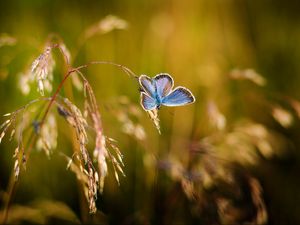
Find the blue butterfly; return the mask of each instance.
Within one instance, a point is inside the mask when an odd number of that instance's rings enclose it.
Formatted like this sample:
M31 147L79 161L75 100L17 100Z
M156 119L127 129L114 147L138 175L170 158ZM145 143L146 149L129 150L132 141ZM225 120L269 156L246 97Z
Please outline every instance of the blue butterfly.
M145 75L141 75L139 78L139 82L141 87L141 104L145 111L156 109L160 109L161 105L168 106L181 106L189 104L195 102L195 98L191 92L191 91L184 87L179 86L172 90L174 84L174 80L170 75L165 73L157 74L153 79Z

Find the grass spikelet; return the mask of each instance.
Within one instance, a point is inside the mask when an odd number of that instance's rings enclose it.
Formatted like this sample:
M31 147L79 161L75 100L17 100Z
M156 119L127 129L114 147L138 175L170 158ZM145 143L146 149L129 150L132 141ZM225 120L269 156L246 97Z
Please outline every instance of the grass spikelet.
M3 129L0 135L0 142L1 144L2 140L4 137L7 131L10 126L15 120L15 116L12 116L12 118L7 120L0 126L0 130Z
M254 219L254 223L257 224L266 224L268 220L268 216L265 204L263 198L262 188L258 180L252 177L251 176L248 180L251 192L252 201L256 207L256 218Z
M116 99L112 99L108 105L107 103L107 107L110 112L115 115L115 116L121 124L121 130L126 134L131 136L136 139L136 140L141 141L145 140L147 136L144 127L140 124L139 120L141 119L142 113L140 107L130 102L130 100L125 96L121 96Z
M88 185L88 194L89 210L91 214L94 214L96 211L97 210L95 200L96 202L97 194L97 184L95 179L94 174L93 168L89 165L88 180L89 178Z
M97 211L95 200L96 202L97 196L97 186L98 176L94 170L91 161L88 161L88 170L84 169L83 168L81 164L81 160L78 162L80 166L76 165L76 164L73 159L69 157L62 153L61 154L67 161L67 169L69 169L73 172L74 172L78 180L82 181L82 183L84 190L85 195L87 200L89 204L89 211L92 215L93 214Z
M3 138L5 134L5 132L3 131L0 136L0 143L1 143Z
M39 137L37 141L37 149L41 149L45 151L46 155L49 156L52 150L56 148L57 144L57 135L58 137L57 130L57 126L55 117L51 112L47 118L39 133Z
M124 166L123 160L123 156L118 147L118 146L113 143L114 141L113 139L113 142L111 138L107 138L107 140L106 138L107 142L109 145L115 152L119 162L123 165L121 166Z
M85 183L89 182L88 181L86 174L84 173L82 169L80 169L80 166L77 166L73 159L69 157L62 153L59 154L61 155L66 159L68 164L67 165L67 169L69 169L76 175L77 179L84 182ZM79 165L81 165L80 163Z
M77 139L79 143L80 147L80 150L85 163L88 163L88 153L86 147L86 146L88 142L88 137L86 131L87 123L81 112L71 101L66 98L64 98L64 102L69 109L70 115L72 117L66 117L68 120L73 126L76 132ZM60 110L61 112L63 111L61 110Z
M11 121L9 118L8 120L7 120L3 123L1 124L0 129L4 128L5 127L10 125Z
M16 44L17 43L17 39L16 38L5 33L1 33L3 34L0 34L0 47L7 46L12 46Z
M116 168L120 167L117 161L114 157L108 150L106 144L106 139L103 133L103 129L102 124L101 117L93 90L91 86L87 80L81 72L77 71L81 76L84 81L84 87L85 105L85 109L87 113L90 117L92 121L93 127L96 134L94 151L93 153L95 161L98 163L99 175L99 189L101 194L103 192L104 184L105 177L107 176L107 163L106 161L109 156L116 174ZM119 184L118 176L114 175ZM116 151L118 155L121 152ZM120 156L117 157L121 158Z
M85 32L85 39L89 38L93 36L98 33L103 34L110 32L114 30L123 30L128 28L128 22L116 16L112 15L108 15L97 23L88 28L87 29Z
M107 164L106 159L108 155L106 144L105 136L103 135L103 131L101 118L96 101L96 99L93 91L88 81L84 78L85 101L85 107L87 112L91 119L93 124L94 130L96 132L95 145L94 152L93 154L95 159L98 164L99 174L99 185L100 193L104 192L103 191L104 185L104 180L107 175ZM82 76L83 78L83 74L81 74Z
M10 136L9 140L10 142L15 134L15 128L13 128L10 134Z
M19 162L18 159L16 159L14 165L14 172L15 180L18 180L20 172Z
M108 154L107 151L106 147L103 142L99 145L102 147L96 147L94 150L94 158L97 162L98 163L99 175L99 189L101 194L103 192L104 184L104 180L107 175L108 170L107 165L106 158Z
M274 106L272 111L272 115L275 120L282 126L286 128L290 127L292 125L293 121L293 117L291 113L283 108L279 106Z
M156 109L152 110L145 111L148 113L148 114L150 118L153 122L155 126L159 133L160 134L161 134L159 120L158 114L158 110Z
M19 154L19 146L17 147L16 148L14 152L13 158L17 158L17 157Z
M31 76L31 72L32 71L28 70L25 72L19 73L19 78L18 87L23 95L28 95L30 91L31 87L30 89L30 84L33 80L33 77Z
M229 75L230 77L230 78L238 80L249 80L256 84L256 85L260 86L264 86L266 85L266 81L264 77L263 77L254 70L252 69L247 69L243 70L237 69L235 69L231 71Z
M207 106L207 111L209 119L210 122L212 126L219 130L224 130L226 126L226 119L224 115L220 112L215 102L211 101L210 101Z
M38 87L38 91L43 97L44 95L44 90L45 88L50 91L51 91L52 87L51 82L53 78L53 69L55 65L55 63L52 57L51 50L53 49L50 47L46 47L45 51L32 63L31 70L33 78L37 81Z

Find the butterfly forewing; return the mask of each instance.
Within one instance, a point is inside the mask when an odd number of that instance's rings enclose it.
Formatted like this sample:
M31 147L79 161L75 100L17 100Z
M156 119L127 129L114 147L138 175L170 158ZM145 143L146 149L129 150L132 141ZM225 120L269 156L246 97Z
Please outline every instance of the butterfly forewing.
M192 103L195 101L195 97L193 95L187 88L181 87L177 87L168 95L162 99L162 104L166 106L181 106Z
M163 98L168 95L171 91L173 87L174 82L172 77L168 74L164 73L162 73L157 75L152 79L155 81L156 93L157 94L159 98Z
M146 110L152 110L156 108L157 107L157 103L156 100L151 97L147 94L143 92L141 92L141 103L142 107Z
M139 78L139 82L144 92L150 96L150 97L155 98L156 94L156 90L154 85L152 79L145 75L141 75Z

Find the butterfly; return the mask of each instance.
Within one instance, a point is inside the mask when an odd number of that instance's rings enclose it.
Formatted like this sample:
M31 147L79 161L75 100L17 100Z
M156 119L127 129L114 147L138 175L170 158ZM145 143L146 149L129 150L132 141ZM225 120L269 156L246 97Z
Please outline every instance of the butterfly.
M191 92L191 91L184 87L179 86L173 89L174 84L174 80L169 74L165 73L161 73L155 76L156 77L151 78L145 75L141 75L139 78L139 82L141 87L141 104L144 110L148 111L150 110L159 109L162 105L167 106L181 106L189 104L195 102L195 98Z

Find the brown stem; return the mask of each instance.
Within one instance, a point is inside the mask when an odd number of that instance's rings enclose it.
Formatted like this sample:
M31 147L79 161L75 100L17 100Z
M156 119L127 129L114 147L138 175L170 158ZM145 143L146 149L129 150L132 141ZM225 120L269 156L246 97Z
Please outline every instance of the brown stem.
M13 171L10 176L8 190L8 192L6 197L4 203L3 217L1 223L2 224L7 224L8 215L9 207L11 200L17 185L17 181L15 180L15 176Z

